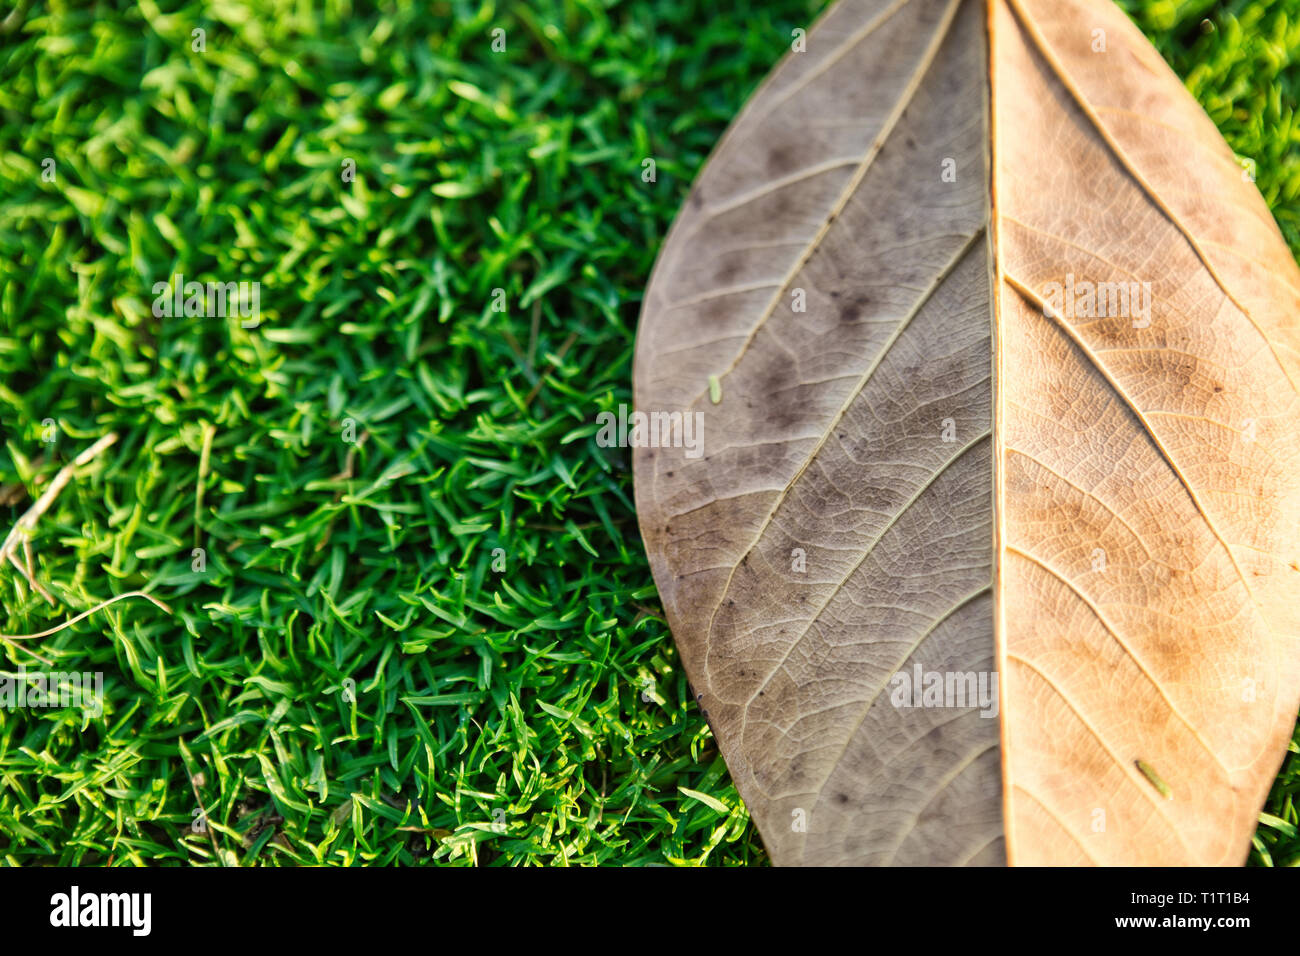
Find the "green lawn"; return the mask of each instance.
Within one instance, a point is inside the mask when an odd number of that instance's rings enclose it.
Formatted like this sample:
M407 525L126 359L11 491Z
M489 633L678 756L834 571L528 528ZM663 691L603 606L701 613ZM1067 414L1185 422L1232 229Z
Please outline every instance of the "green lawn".
M822 4L773 0L731 17L703 0L531 0L517 4L296 2L28 3L0 19L0 537L32 506L61 467L111 431L120 439L82 468L38 521L31 548L36 589L14 565L0 571L0 632L44 632L114 596L144 589L170 609L129 597L41 640L3 643L4 667L104 673L104 711L0 708L0 858L10 864L764 863L766 858L680 671L636 530L627 450L596 447L596 413L628 403L635 318L655 253L692 179L732 115ZM1126 3L1241 155L1255 161L1259 185L1295 250L1300 250L1299 1ZM154 317L155 283L260 281L260 319ZM1300 746L1294 745L1256 837L1255 863L1299 863ZM657 182L642 181L643 159L657 160Z

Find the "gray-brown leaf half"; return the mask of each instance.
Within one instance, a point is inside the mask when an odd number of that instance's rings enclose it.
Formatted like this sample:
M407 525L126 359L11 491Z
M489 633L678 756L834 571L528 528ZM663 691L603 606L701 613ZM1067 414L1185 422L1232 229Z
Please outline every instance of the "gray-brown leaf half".
M633 442L638 514L656 581L689 678L774 861L783 864L1239 864L1295 721L1300 691L1300 440L1295 433L1300 365L1300 275L1263 202L1206 116L1127 18L1103 0L840 0L756 93L715 150L664 244L643 307L634 374L637 411L701 424L698 450L653 429Z

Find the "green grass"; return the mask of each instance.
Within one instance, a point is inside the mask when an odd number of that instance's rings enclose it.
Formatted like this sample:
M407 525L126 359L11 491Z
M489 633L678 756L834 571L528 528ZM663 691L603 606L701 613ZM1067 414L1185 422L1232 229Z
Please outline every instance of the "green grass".
M2 572L3 634L50 628L112 596L144 588L174 611L126 599L40 642L23 642L62 670L105 673L105 714L84 720L77 710L0 710L0 856L6 863L473 864L756 864L767 859L681 674L636 530L627 450L597 448L595 414L629 400L634 322L655 252L691 180L729 120L821 3L777 0L732 18L702 0L426 4L298 3L23 3L0 22L0 535L27 509L60 467L110 430L121 436L65 489L32 538L36 578L59 603L53 608L11 568ZM1256 173L1293 249L1300 249L1295 57L1300 53L1300 1L1127 4ZM178 272L193 280L261 281L261 320L153 317L153 285ZM1300 749L1295 743L1256 837L1255 863L1296 863ZM39 663L7 644L6 668ZM657 160L657 182L642 182L642 159ZM201 800L209 832L190 831ZM43 158L55 159L55 182L41 179ZM192 50L193 29L205 29L206 52ZM492 52L495 28L505 29L506 51Z

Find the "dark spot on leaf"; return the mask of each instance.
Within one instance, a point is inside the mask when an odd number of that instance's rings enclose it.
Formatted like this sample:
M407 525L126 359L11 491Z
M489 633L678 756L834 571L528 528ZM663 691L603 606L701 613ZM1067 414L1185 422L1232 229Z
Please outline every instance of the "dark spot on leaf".
M769 152L766 161L767 173L779 176L790 172L797 166L801 158L798 150L792 144L778 145Z
M732 256L722 262L718 267L714 276L714 281L719 285L724 286L732 283L740 271L740 260L736 257Z

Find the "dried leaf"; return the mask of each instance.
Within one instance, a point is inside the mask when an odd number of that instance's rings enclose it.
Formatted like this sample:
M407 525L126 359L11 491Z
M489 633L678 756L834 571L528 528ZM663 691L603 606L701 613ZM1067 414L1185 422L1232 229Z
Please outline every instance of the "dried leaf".
M1285 752L1300 700L1300 443L1294 431L1300 358L1300 274L1262 200L1209 119L1124 14L1104 0L840 0L762 86L718 145L666 240L645 298L635 365L634 463L639 516L654 575L685 666L738 787L777 864L1241 864L1259 811Z

